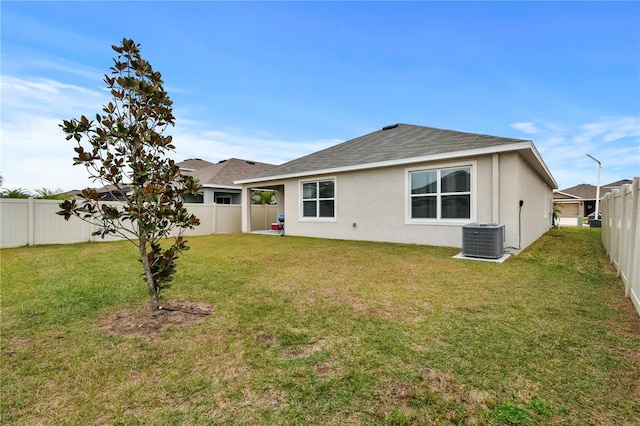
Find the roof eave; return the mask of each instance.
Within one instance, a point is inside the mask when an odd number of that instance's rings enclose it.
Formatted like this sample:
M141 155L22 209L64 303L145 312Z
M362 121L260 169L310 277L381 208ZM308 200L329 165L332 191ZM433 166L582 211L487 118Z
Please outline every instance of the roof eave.
M202 187L205 188L211 188L230 189L241 189L241 186L239 185L233 185L213 184L202 184Z
M543 177L547 183L555 190L559 187L531 141L523 141L523 142L482 148L435 154L431 155L378 162L325 169L320 169L277 175L254 178L243 179L234 181L235 184L247 184L279 180L303 177L313 175L319 175L353 171L395 166L406 165L421 162L427 162L438 161L462 157L466 157L506 152L521 151L529 151L535 160L532 165ZM535 167L536 162L539 166Z
M561 191L556 191L555 193L564 195L568 197L570 197L574 199L578 199L582 198L576 195Z

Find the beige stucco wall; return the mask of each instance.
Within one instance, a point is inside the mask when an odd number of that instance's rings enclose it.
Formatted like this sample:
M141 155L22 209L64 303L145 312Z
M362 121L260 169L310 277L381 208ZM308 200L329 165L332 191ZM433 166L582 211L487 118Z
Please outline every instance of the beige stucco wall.
M406 188L405 167L390 168L344 173L336 175L336 222L315 222L299 220L299 181L295 180L285 191L287 200L286 218L295 218L286 220L287 233L291 235L318 236L329 238L411 243L448 246L459 246L461 242L460 230L459 226L441 226L407 225L405 220L406 204Z
M552 198L552 190L538 175L521 156L516 153L505 153L500 155L500 208L499 223L506 224L506 246L525 248L536 240L550 228L551 224ZM520 200L524 201L521 213L519 204Z
M506 225L506 238L505 247L518 247L519 239L518 225L519 199L526 201L522 211L522 248L526 247L550 227L551 191L518 153L506 153L450 161L423 163L333 174L328 174L260 183L260 187L283 185L285 195L279 194L279 203L286 217L285 226L287 235L421 244L458 247L462 246L462 225L473 222L492 222ZM472 165L472 219L438 224L420 224L408 223L407 169L426 167L453 167ZM300 181L336 178L336 220L322 222L302 220L300 210ZM251 186L245 184L244 189L246 194ZM246 231L249 218L244 221Z

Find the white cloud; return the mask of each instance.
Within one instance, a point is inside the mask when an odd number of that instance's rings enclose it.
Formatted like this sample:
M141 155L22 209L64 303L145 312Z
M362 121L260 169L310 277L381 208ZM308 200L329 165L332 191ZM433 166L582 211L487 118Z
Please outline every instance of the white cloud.
M597 165L585 155L589 153L602 162L602 184L623 179L628 179L632 178L640 173L640 121L638 117L626 116L619 117L605 117L599 120L573 126L547 123L540 125L540 132L534 142L561 188L565 188L582 183L596 184L597 176Z
M72 167L73 144L65 140L65 136L59 127L62 120L99 110L106 99L106 94L102 91L89 89L48 79L22 79L9 76L2 76L1 86L2 94L2 113L1 129L2 151L1 163L4 187L12 188L19 187L31 190L45 187L51 189L72 189L88 185L87 175L83 167Z
M100 108L107 98L107 92L89 89L75 85L67 84L48 79L39 79L29 80L3 76L1 81L3 116L3 123L6 117L13 121L12 115L26 112L32 114L36 113L49 114L54 117L80 113L87 110L92 111Z
M558 135L552 135L545 138L541 138L538 142L540 145L544 145L550 147L555 147L553 146L562 147L565 143L566 145L566 139L564 136Z
M203 124L177 118L175 128L172 132L176 149L176 159L180 161L189 158L200 158L210 161L217 161L230 158L238 158L275 164L280 164L333 145L341 141L330 139L312 140L308 141L300 140L283 140L277 137L261 131L249 132L239 128L217 130L208 128Z
M606 143L611 142L628 137L640 137L640 117L624 116L622 117L607 117L600 121L585 124L580 127L581 133L576 136L576 141L581 142L592 141L597 139Z
M12 188L20 187L31 190L42 187L72 189L89 185L86 172L82 166L72 166L73 143L66 140L59 126L63 119L85 115L91 118L109 99L108 93L101 89L92 89L48 79L24 79L2 76L1 167L5 187ZM536 135L534 143L560 186L564 188L581 183L594 183L594 163L584 155L589 153L603 162L602 183L640 175L640 121L637 116L604 117L577 125L543 121L514 123L512 127L526 133ZM179 161L189 158L200 158L210 161L218 161L232 157L276 164L280 164L341 142L335 139L287 140L259 129L211 128L207 123L191 120L188 114L177 115L176 127L169 129L177 150L170 156Z
M47 79L24 79L2 76L2 96L1 139L2 143L1 170L4 188L24 188L32 191L38 188L61 189L78 189L91 184L84 166L72 166L73 142L65 140L65 135L59 127L63 119L77 118L84 114L91 118L110 100L105 90L95 90ZM213 129L202 123L191 120L187 117L177 117L175 128L170 128L168 133L173 136L176 149L170 156L178 161L190 158L200 158L214 162L232 157L275 164L279 164L335 144L338 140L286 140L259 130L249 132L238 128Z
M510 126L527 134L536 134L540 132L540 130L531 122L520 122L516 123L512 123Z

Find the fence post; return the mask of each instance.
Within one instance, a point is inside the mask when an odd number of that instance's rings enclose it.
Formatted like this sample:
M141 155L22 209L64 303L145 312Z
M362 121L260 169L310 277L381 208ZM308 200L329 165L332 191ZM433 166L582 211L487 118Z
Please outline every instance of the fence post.
M34 198L29 196L28 201L28 216L27 220L28 232L28 245L33 247L35 236L34 238L35 215Z
M623 257L625 248L622 244L624 240L625 226L624 220L625 218L624 211L625 207L624 202L624 188L613 191L617 197L618 210L617 215L619 223L618 229L618 233L616 241L616 270L618 275L623 279L621 276L623 272L622 268L623 266Z
M213 217L212 224L213 224L212 229L212 234L215 235L217 234L218 225L217 222L217 203L213 203L212 206L212 219Z
M603 246L608 257L609 252L607 242L608 228L608 223L609 211L608 198L606 193L602 198L600 207L602 214L602 224L601 235Z
M637 236L640 231L640 178L634 178L631 188L632 206L630 214L631 218L629 238L628 263L627 280L625 284L625 296L631 298L632 296L631 292L634 285L640 288L638 282L640 279L640 275L638 271L639 266L636 259L639 257L637 254L640 249L638 243L640 240ZM636 307L640 316L640 307L636 306Z

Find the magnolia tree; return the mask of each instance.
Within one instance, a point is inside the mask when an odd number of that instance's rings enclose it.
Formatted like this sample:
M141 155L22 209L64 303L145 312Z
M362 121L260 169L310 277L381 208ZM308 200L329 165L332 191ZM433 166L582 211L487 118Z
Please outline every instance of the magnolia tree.
M101 196L95 188L83 189L80 198L62 202L58 213L68 219L73 216L96 225L95 235L117 235L131 241L138 249L152 308L158 308L160 291L172 280L179 253L188 248L182 234L184 230L191 229L199 224L199 220L187 211L184 205L185 195L197 193L201 186L197 180L181 174L178 166L165 155L174 149L171 136L164 134L168 127L174 125L175 119L172 113L172 102L163 88L161 76L140 54L140 45L129 39L123 39L120 46L111 46L117 54L110 75L106 74L104 80L113 98L92 121L83 115L78 119L63 120L61 127L67 139L76 142L74 165L84 165L93 181L115 193L125 194L124 200L118 204L100 202Z

